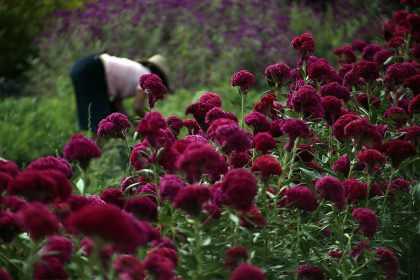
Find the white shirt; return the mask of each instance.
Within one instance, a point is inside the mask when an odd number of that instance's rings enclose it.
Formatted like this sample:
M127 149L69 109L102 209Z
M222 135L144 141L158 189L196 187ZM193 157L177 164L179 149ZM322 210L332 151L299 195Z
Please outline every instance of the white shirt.
M113 56L106 54L101 54L100 57L104 65L108 91L111 101L117 97L122 99L134 96L137 90L140 89L139 80L142 75L151 73L149 69L139 63L125 58L121 58Z

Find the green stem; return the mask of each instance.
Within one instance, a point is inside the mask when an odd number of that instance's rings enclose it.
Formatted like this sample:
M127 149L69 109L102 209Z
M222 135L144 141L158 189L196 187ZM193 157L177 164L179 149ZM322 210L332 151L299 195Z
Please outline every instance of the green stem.
M299 210L297 208L297 218L296 235L296 250L295 250L297 255L296 256L296 268L297 268L299 264L299 260L300 242L300 235L301 219L300 214L301 214ZM298 275L296 273L295 275L295 279L297 279Z
M193 273L194 276L193 279L202 279L202 266L201 249L201 245L200 226L201 226L200 221L196 220L194 222L194 237L195 245L193 249L193 256L195 257L196 263L196 268Z
M348 275L345 279L346 280L350 279L352 277L362 269L367 266L367 263L368 265L371 261L369 260L365 262L365 263L354 270L353 269L352 273Z
M244 110L245 94L240 93L241 97L241 128L243 128L244 124Z

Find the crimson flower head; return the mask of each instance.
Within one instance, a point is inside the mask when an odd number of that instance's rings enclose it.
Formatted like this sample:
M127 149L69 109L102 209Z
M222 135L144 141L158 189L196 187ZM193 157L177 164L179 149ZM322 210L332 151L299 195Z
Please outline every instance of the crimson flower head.
M106 189L101 193L100 198L105 202L116 206L120 208L123 208L125 201L124 193L123 193L121 189L117 188L109 188L107 189Z
M304 117L322 118L324 112L321 103L321 98L313 87L308 85L302 87L291 96L290 101L291 108L296 112L303 113Z
M382 141L382 137L380 132L377 127L370 123L367 119L363 118L357 118L347 124L344 128L344 134L346 138L351 140L359 150L362 146L372 147L378 144Z
M278 100L277 102L277 97L275 93L269 93L263 96L262 96L260 101L254 105L254 112L258 112L263 114L274 120L279 118L278 114L281 110L282 112L282 105Z
M206 113L205 120L206 125L211 125L211 124L214 120L222 118L231 119L234 121L237 121L237 117L233 114L229 112L226 112L222 109L218 107L215 107Z
M260 268L245 263L238 266L233 272L229 279L230 280L245 280L243 279L252 280L264 280L264 274Z
M377 79L379 75L379 70L377 64L374 62L363 60L355 63L353 69L355 76L363 78L366 82L370 82L373 81Z
M231 85L234 87L238 86L239 88L240 86L240 91L241 93L246 95L250 87L252 87L256 82L254 75L252 75L249 71L245 70L241 70L232 76L231 81Z
M248 251L245 247L239 246L235 246L226 250L225 254L227 257L224 261L224 266L232 267L233 268L237 266L241 261L245 262L248 260L249 256Z
M260 132L270 131L270 123L267 118L267 116L262 113L258 112L253 112L245 116L244 121L245 123L253 128L253 131L254 135Z
M384 146L385 154L391 159L392 165L395 169L396 168L405 160L410 157L416 156L417 153L416 148L414 145L408 142L403 140L396 139L383 145Z
M377 216L373 211L367 208L355 208L352 213L352 217L358 222L361 233L367 237L371 237L375 236L379 224Z
M148 144L153 147L160 148L167 145L172 143L175 139L174 134L170 130L166 128L167 124L165 118L158 112L148 112L144 117L139 123L136 128L136 130L143 138L147 140Z
M5 280L13 280L9 273L4 269L2 268L0 268L0 279Z
M416 68L413 64L408 62L403 62L405 63L398 64L394 64L388 67L386 73L386 74L383 80L384 84L391 86L403 84L404 81L408 78L417 74L417 72Z
M131 125L126 115L116 112L109 115L104 119L100 120L99 127L97 133L98 137L102 137L119 138L125 139L127 133L127 129L131 127Z
M74 134L66 145L63 151L63 154L65 158L71 161L74 160L78 160L81 167L85 169L87 168L89 163L91 159L100 157L102 153L98 145L92 140L87 138L83 135L79 134Z
M179 190L184 187L185 184L182 181L178 176L170 174L166 174L161 178L159 186L159 192L160 196L162 199L167 198L172 202L173 202Z
M256 151L260 151L263 153L267 153L267 152L275 149L277 144L276 141L270 133L266 132L260 132L253 137L252 144L253 146Z
M152 279L173 279L174 275L175 266L172 260L160 254L149 254L144 261L144 265L149 274L154 278Z
M58 279L63 280L68 279L68 274L60 260L54 257L45 257L41 259L41 261L34 264L33 275L33 280L54 279Z
M366 164L368 171L368 172L372 173L377 163L378 164L382 164L386 162L386 158L382 153L375 149L365 149L361 151L360 151L357 156L359 162Z
M149 107L153 108L156 101L164 98L164 95L167 91L167 89L158 75L154 74L146 74L141 76L139 82L141 89L145 91L148 97Z
M19 223L25 231L27 231L32 239L38 240L46 236L53 235L59 231L59 222L57 217L53 214L50 211L46 205L38 202L26 203L22 208L17 214Z
M369 61L373 61L373 57L375 54L376 53L383 49L382 48L380 45L376 44L372 44L368 45L363 48L362 55L363 60Z
M383 66L384 62L390 57L394 56L394 53L388 50L384 49L375 53L374 57L373 55L373 60L378 66L379 67ZM386 65L385 66L386 68Z
M308 64L308 77L313 81L315 81L321 83L327 83L340 80L338 75L333 67L326 61L322 59L318 59Z
M212 194L210 188L203 185L190 185L183 188L178 191L176 196L173 201L174 207L182 210L193 216L198 216L202 209L203 205L211 200Z
M416 96L409 102L408 111L411 115L420 114L420 94L419 94Z
M420 75L414 75L416 76L412 76L404 80L403 86L412 90L414 94L419 93L420 93Z
M259 172L263 181L267 181L271 176L281 176L282 172L282 169L280 164L278 160L272 156L270 155L262 155L254 159L251 169L252 172Z
M322 96L333 96L337 98L341 99L345 102L347 102L350 98L350 91L344 86L336 82L333 82L326 84L321 87L320 92Z
M145 274L145 270L144 265L141 263L142 262L133 256L127 255L119 255L118 257L113 264L113 267L118 274L120 280L121 279L133 280L140 279L144 279L146 275Z
M224 198L224 203L233 208L237 210L241 210L246 211L250 210L253 204L254 199L257 193L257 182L253 175L245 169L239 168L237 169L232 169L227 172L223 178L221 187Z
M220 145L223 151L227 154L231 153L232 151L243 152L251 148L251 137L250 133L249 133L238 126L236 122L235 124L230 124L222 125L218 126L214 134L215 142Z
M324 117L329 124L333 125L336 120L341 116L342 109L343 109L341 100L333 96L324 96L326 97L322 97L321 102L322 107L324 111Z
M211 109L217 107L212 103L199 102L201 101L194 103L193 103L188 106L185 110L185 115L191 114L193 115L195 120L202 130L207 130L208 126L206 123L205 118L207 114Z
M231 155L230 159L230 163L231 167L236 168L246 167L250 162L251 160L251 153L248 151L244 151L246 152L233 152Z
M285 120L284 120L279 123L280 129L282 133L283 134L288 136L288 140L286 144L285 143L285 148L287 151L291 151L294 145L296 138L308 138L311 136L311 132L308 126L305 121L298 119L287 119Z
M305 186L294 186L296 187L291 187L286 189L285 194L286 199L286 203L295 208L296 208L307 211L314 211L317 207L317 201L313 191L309 187Z
M335 177L330 176L326 176L317 180L315 184L316 189L319 191L319 198L325 198L333 202L335 206L338 210L343 210L345 206L345 190L343 184Z
M304 162L311 162L314 158L315 149L309 144L300 144L297 146L296 153L298 159Z
M360 257L363 252L366 251L370 250L371 247L369 243L362 241L361 241L355 246L350 253L350 256L354 258L356 260Z
M7 211L0 211L0 242L5 243L10 243L21 231L22 230L19 224L18 217L14 213Z
M343 184L344 185L346 192L348 201L352 203L356 203L356 202L364 200L368 195L368 187L366 183L364 183L352 178L348 178Z
M398 274L400 266L398 259L392 250L381 247L378 247L375 252L377 259L378 264L380 265L385 272L387 276L387 279L393 279Z
M63 173L67 178L71 178L73 175L70 164L69 165L68 161L63 158L55 157L51 156L47 156L45 157L39 158L35 160L28 165L25 170L49 170L51 169L59 171Z
M145 143L138 143L134 146L130 156L130 162L133 167L136 171L142 169L150 163L150 158L147 151L148 147Z
M290 69L288 65L280 62L269 66L265 69L265 75L267 82L268 85L272 87L277 86L275 87L280 87L286 83L289 80L290 76Z
M300 265L297 270L297 272L299 279L304 280L308 279L319 280L325 280L326 278L325 273L320 267L314 266L307 264L303 264L305 265Z
M367 46L367 43L359 39L355 40L354 40L352 44L352 49L354 50L358 50L356 51L362 52L365 46Z
M11 176L12 177L14 177L20 173L19 167L17 166L15 162L7 160L0 159L0 172L5 173Z
M369 96L365 93L361 93L356 96L356 100L361 106L367 110L369 109L369 105L378 108L381 106L381 103L379 99L375 96Z
M124 206L124 210L131 213L135 216L140 220L144 220L153 222L157 221L158 217L157 216L157 211L158 211L156 202L151 198L148 196L141 196L137 197L131 198L126 201L125 202Z
M353 51L352 46L348 46L350 45L346 46L345 46L337 48L333 51L333 54L337 55L339 60L340 65L341 64L345 64L354 63L356 60L356 56L354 52Z
M307 58L308 55L314 52L315 42L312 35L308 33L304 33L295 37L294 37L291 43L294 49L295 49L300 53L303 60Z
M334 172L338 173L342 173L343 175L347 177L350 170L350 161L348 155L346 154L341 157L335 162L334 163L332 168Z
M209 105L211 108L218 107L220 108L222 105L222 100L218 93L211 92L207 92L200 96L200 97L198 101L205 104Z
M73 244L71 240L63 236L55 235L57 236L51 236L48 238L48 242L43 246L41 255L47 256L49 257L51 256L57 258L62 264L66 263L70 261L70 258L74 250L74 248Z

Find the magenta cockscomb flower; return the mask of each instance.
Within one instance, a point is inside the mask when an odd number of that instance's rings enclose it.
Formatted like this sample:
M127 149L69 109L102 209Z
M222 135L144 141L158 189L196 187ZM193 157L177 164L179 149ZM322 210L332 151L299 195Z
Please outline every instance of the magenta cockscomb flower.
M0 159L0 171L1 173L5 173L11 176L12 177L14 177L20 173L20 172L19 168L15 162L8 160L6 160Z
M383 49L382 48L380 45L376 44L372 44L368 45L363 48L362 55L363 60L369 61L373 61L373 57L375 54L376 53Z
M302 34L297 36L292 39L291 43L293 48L297 50L301 55L301 60L302 60L306 59L308 55L314 52L315 42L312 35L308 33L304 33Z
M399 271L400 267L400 265L398 259L395 255L394 252L389 249L384 248L382 247L378 247L375 252L377 259L378 264L380 265L385 272L387 276L387 279L392 279L396 277Z
M361 201L365 200L368 195L368 187L366 183L358 181L358 180L351 178L349 178L344 181L343 185L345 189L348 201L352 203L358 203L356 202Z
M33 279L35 280L52 279L68 279L68 274L60 260L54 257L44 257L38 262L34 264L33 273Z
M305 265L300 265L297 270L297 274L299 278L299 279L304 280L308 279L317 280L324 280L326 279L325 272L320 267L314 266L307 264L303 264Z
M277 99L277 97L275 93L269 93L263 96L262 96L260 101L254 105L254 112L258 112L261 113L274 120L279 118L279 113L283 110L282 105Z
M379 66L377 67L382 67L385 61L389 58L395 55L394 54L394 53L388 50L384 49L375 53L373 57L373 61ZM384 66L387 67L387 65Z
M415 95L419 93L420 93L420 75L416 75L405 79L403 85L404 87L409 88L412 90Z
M63 236L55 235L57 236L51 236L49 237L47 242L43 247L41 251L41 256L52 257L56 258L63 264L69 262L72 254L74 250L73 242L69 239Z
M377 64L374 62L364 60L355 63L353 69L355 75L362 78L367 82L371 82L375 80L379 77L379 70Z
M267 120L267 116L262 113L258 112L253 112L245 116L244 121L247 125L252 127L254 135L260 132L265 132L270 130L270 123L268 119Z
M267 84L272 87L280 87L286 83L287 83L290 77L290 69L288 65L284 63L279 62L279 63L274 64L267 67L264 74L267 81Z
M298 119L288 119L281 121L279 124L280 129L282 133L283 134L288 136L288 140L286 144L285 145L285 149L290 152L293 148L296 139L299 138L308 138L311 136L311 132L308 126L305 121Z
M406 79L416 75L417 73L416 67L411 63L407 62L403 62L405 63L398 64L394 64L388 67L386 73L386 74L383 80L385 85L392 86L403 84L403 83Z
M335 206L338 210L343 210L345 206L345 190L343 184L335 177L330 176L326 176L317 180L315 184L316 189L319 191L319 197L324 198L328 200L333 202Z
M408 117L405 110L404 109L397 106L391 106L386 110L384 114L384 118L385 120L393 122L397 127L401 127L401 126L405 125L406 121L407 121Z
M104 119L100 121L97 133L98 137L123 138L121 139L125 138L127 134L127 130L131 127L131 125L126 115L116 112L109 115Z
M347 124L344 128L344 133L345 137L353 142L356 148L360 149L364 146L369 147L373 147L381 143L382 139L382 136L380 132L377 127L364 118L357 118Z
M194 135L200 133L201 131L200 127L197 121L192 119L187 119L183 121L183 125L186 129L187 128L189 136L190 135Z
M333 258L337 258L339 259L343 257L343 251L339 250L329 250L328 253L329 256Z
M175 115L170 115L166 120L168 126L172 131L175 136L178 136L180 132L180 131L184 125L183 124L183 120L179 117Z
M210 188L206 186L202 185L190 185L183 188L178 191L176 196L173 201L174 207L182 210L193 216L198 216L200 213L204 204L205 204L211 200L212 194Z
M357 246L352 249L350 253L350 256L354 258L356 260L360 257L363 252L366 251L370 250L371 246L367 242L361 241L357 244Z
M291 187L286 189L285 191L286 203L290 205L292 207L307 211L314 211L317 207L317 201L314 192L309 187L305 186L294 186L296 187Z
M255 84L256 80L254 76L249 71L245 70L241 70L232 76L231 81L231 85L234 87L239 87L241 93L246 95L248 92L250 87L251 87Z
M338 74L334 68L326 61L321 59L318 59L313 62L308 64L308 77L313 81L324 84L327 83L337 81L335 82L340 81L339 75Z
M371 210L367 208L355 208L352 213L352 217L356 220L359 225L359 231L364 235L367 237L372 237L376 234L379 223L377 215Z
M133 148L133 149L130 156L130 162L133 167L136 171L140 170L147 166L150 163L151 159L149 155L148 148L148 146L144 143L137 143Z
M336 82L333 82L326 84L321 87L320 92L322 96L333 96L337 98L341 99L345 102L347 102L350 98L350 91L344 86Z
M326 121L327 121L329 125L333 125L337 119L341 116L343 108L341 100L333 96L326 96L321 98L321 103L324 113L324 117Z
M369 173L372 173L377 164L380 165L380 164L384 164L386 161L386 157L379 151L375 149L364 149L358 153L357 158L359 162L364 163L367 167Z
M113 264L113 267L118 274L119 279L135 280L136 279L144 279L146 276L145 270L144 266L141 261L136 258L136 257L128 255L119 255Z
M7 211L0 211L0 241L3 243L10 243L22 230L20 225L19 224L18 216L11 212Z
M38 202L26 203L17 213L18 217L18 222L21 227L26 231L27 231L32 239L37 240L41 239L47 236L53 235L59 231L59 222L57 217L52 213L50 211L46 205Z
M257 181L251 173L245 169L237 168L239 169L232 169L227 172L223 178L221 187L224 198L224 203L233 208L237 210L247 211L251 209L254 199L257 193Z
M234 151L243 152L251 148L251 137L250 133L246 131L241 128L236 124L230 124L222 125L218 126L214 133L215 142L219 145L226 154L228 154Z
M321 118L323 117L323 109L321 103L321 98L316 91L312 86L307 85L302 87L297 91L291 95L290 102L291 108L295 111L301 113L306 117Z
M252 145L256 151L259 151L263 153L266 153L272 150L276 149L276 140L267 132L261 132L257 134L256 134L253 139L252 141Z
M87 138L83 135L79 134L74 134L64 148L63 153L64 157L70 161L77 160L82 168L85 169L87 168L91 159L100 157L102 153L98 145L92 140Z
M218 93L212 92L207 92L200 96L200 97L198 101L208 105L212 108L217 107L221 107L222 105L222 100Z
M135 216L140 220L144 220L152 222L156 222L158 218L157 214L158 210L156 202L151 198L147 196L139 196L141 197L137 197L131 198L126 201L125 202L124 206L124 210L131 213Z
M175 137L171 131L171 130L166 128L167 124L165 118L158 112L148 112L144 117L139 123L136 128L136 130L142 138L147 140L147 143L151 146L156 148L160 148L172 143L175 139Z
M256 158L255 158L252 164L251 171L253 172L257 172L260 174L261 178L263 181L267 181L270 177L275 176L281 176L282 172L282 169L280 164L278 160L274 157L270 155L262 155Z
M241 264L233 271L231 276L230 276L229 280L241 280L245 279L252 280L264 280L264 275L263 271L259 268L249 264Z
M233 152L230 157L230 163L231 167L236 168L240 168L245 167L249 165L251 161L251 153L248 149L248 151L242 152Z
M237 118L234 114L227 112L226 112L222 109L218 107L215 107L208 111L205 117L205 121L206 125L210 126L213 121L217 119L223 118L230 119L237 122Z
M333 54L337 55L339 60L340 65L341 64L345 64L354 63L356 60L356 56L354 52L352 46L348 45L346 46L340 47L333 50Z
M337 173L341 173L346 177L348 176L350 169L350 162L349 158L347 154L345 154L336 161L334 163L332 167L333 171Z
M380 100L375 96L369 96L365 93L360 93L362 94L358 94L355 99L361 106L367 110L369 110L369 103L371 107L372 105L372 108L380 108L381 104Z
M415 156L417 155L416 147L412 144L408 142L403 140L396 139L383 145L383 149L385 153L391 160L392 165L394 168L398 168L398 167L402 162L408 158Z
M121 189L117 188L110 188L106 189L101 193L100 198L105 202L109 204L111 204L120 208L123 208L125 201L124 193L123 193Z
M150 109L151 108L153 108L156 101L163 99L165 94L166 94L167 90L159 76L154 74L146 74L141 76L139 82L141 89L145 91L148 97L148 101Z
M168 198L172 203L177 194L179 190L185 186L185 185L179 177L175 175L170 174L166 174L161 178L159 186L159 194L162 200L163 199Z
M63 158L55 157L51 156L47 156L45 157L39 158L35 160L28 165L25 170L51 170L49 169L57 170L63 173L67 178L71 178L73 175L70 164L69 165L68 161Z
M235 268L237 266L242 262L246 262L248 260L249 256L248 250L244 247L240 246L234 246L234 247L227 249L225 252L226 257L224 261L224 266L231 268Z
M358 50L356 51L362 52L365 46L367 46L367 43L362 40L358 39L357 39L355 40L354 40L352 44L352 49L354 50Z
M411 115L420 114L420 94L419 94L413 98L409 103L408 107L408 111Z
M188 106L185 110L185 114L188 115L188 114L192 114L197 123L203 131L207 130L208 126L206 123L205 118L207 114L209 111L218 106L214 106L213 102L207 102L209 103L202 102L198 101L200 102L193 103Z
M173 279L175 267L172 261L168 258L160 254L149 254L144 261L144 265L147 271L153 278L154 279Z

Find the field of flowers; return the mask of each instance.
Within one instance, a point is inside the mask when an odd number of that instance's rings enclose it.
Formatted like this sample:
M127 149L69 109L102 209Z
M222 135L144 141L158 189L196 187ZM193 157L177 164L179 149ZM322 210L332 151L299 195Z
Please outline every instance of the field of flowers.
M248 280L273 279L418 279L420 275L420 104L420 16L414 8L418 1L402 0L407 9L396 11L377 34L385 39L371 44L359 39L331 51L335 57L335 62L313 55L318 42L316 36L306 33L291 37L288 53L295 52L297 63L272 61L267 63L261 74L244 69L230 74L231 96L210 91L199 93L195 102L186 105L183 116L160 111L167 91L160 78L153 74L141 76L139 83L148 95L148 112L135 128L124 114L113 113L101 122L96 136L76 134L68 138L61 151L35 160L22 169L12 159L0 160L0 279L219 279ZM115 175L104 189L101 170L112 171L100 158L114 144L115 161L106 163L120 166L123 177ZM262 90L254 90L258 84L265 84Z

